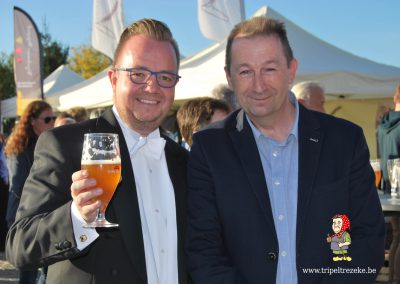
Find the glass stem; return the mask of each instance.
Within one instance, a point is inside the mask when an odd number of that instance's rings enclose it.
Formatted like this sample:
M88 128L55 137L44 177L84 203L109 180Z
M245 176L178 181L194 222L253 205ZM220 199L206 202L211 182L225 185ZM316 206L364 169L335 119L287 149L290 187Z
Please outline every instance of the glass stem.
M105 213L101 212L100 208L98 208L97 211L96 221L104 222L106 221L105 217Z

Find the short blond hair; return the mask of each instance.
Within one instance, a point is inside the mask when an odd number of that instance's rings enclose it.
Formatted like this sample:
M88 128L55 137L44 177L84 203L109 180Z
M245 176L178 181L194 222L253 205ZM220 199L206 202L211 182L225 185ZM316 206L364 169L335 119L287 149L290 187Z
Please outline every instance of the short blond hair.
M166 24L160 21L153 19L145 18L134 22L125 29L121 35L116 49L114 55L113 64L114 68L122 49L124 45L132 36L139 35L144 35L156 40L161 41L165 41L170 42L175 52L177 61L177 69L179 69L180 59L180 55L178 46L170 30Z

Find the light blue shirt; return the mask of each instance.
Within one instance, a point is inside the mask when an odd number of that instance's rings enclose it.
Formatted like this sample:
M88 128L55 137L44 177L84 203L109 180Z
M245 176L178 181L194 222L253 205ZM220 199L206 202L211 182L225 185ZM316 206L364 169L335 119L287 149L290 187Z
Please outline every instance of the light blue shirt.
M265 135L258 130L246 115L254 135L260 156L268 190L279 246L278 266L276 283L289 284L297 284L296 253L296 231L297 209L298 183L298 125L299 109L298 102L294 96L290 91L289 96L290 101L295 107L295 119L289 135L283 142L279 142Z

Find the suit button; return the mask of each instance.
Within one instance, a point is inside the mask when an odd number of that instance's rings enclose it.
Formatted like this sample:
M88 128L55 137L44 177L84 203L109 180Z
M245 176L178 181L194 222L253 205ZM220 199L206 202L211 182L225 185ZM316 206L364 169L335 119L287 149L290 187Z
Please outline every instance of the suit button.
M114 276L118 275L118 271L119 273L118 269L115 269L115 268L111 270L111 275Z
M273 252L269 252L268 255L268 259L272 261L275 261L277 258L277 254Z
M67 241L63 241L60 245L61 248L64 249L70 249L71 247L71 242Z

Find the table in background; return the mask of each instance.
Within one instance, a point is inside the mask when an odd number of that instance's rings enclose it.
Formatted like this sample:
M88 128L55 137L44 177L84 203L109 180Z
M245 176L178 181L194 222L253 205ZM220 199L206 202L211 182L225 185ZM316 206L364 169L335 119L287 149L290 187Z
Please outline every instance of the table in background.
M384 194L379 190L379 196L383 212L385 216L389 216L391 220L392 230L393 236L391 245L389 251L389 278L391 284L394 280L400 282L400 199L394 201L389 194Z

